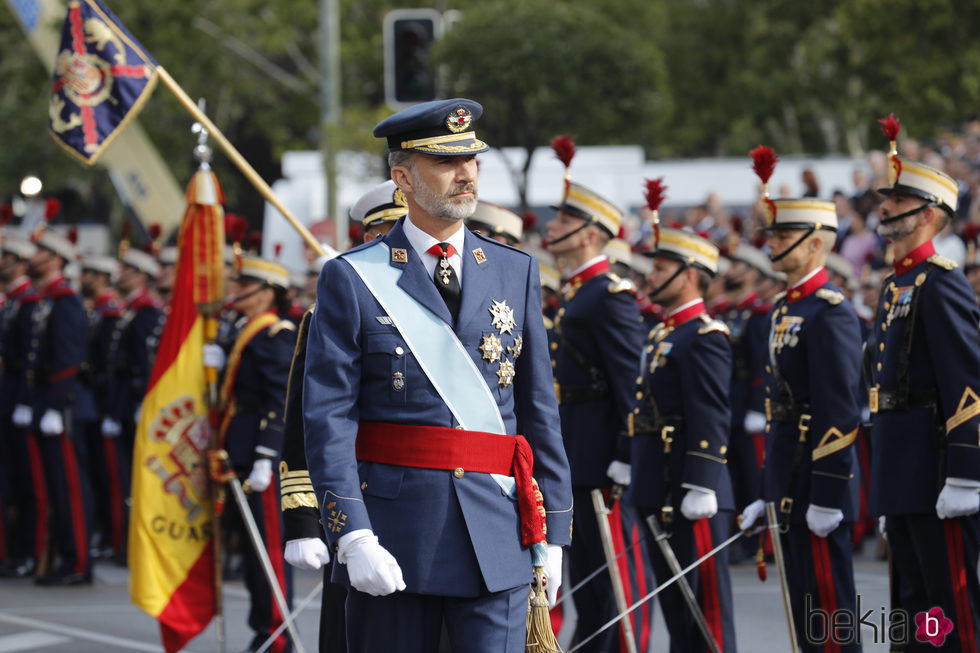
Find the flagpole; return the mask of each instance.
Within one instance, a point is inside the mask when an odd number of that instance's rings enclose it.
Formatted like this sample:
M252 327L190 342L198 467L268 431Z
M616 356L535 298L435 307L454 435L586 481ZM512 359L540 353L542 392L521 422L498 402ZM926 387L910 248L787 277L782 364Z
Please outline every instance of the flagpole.
M190 114L207 129L209 133L218 143L225 153L265 199L279 211L299 234L310 248L319 256L325 256L326 252L310 231L286 208L268 185L231 143L162 66L157 66L155 70L161 80Z

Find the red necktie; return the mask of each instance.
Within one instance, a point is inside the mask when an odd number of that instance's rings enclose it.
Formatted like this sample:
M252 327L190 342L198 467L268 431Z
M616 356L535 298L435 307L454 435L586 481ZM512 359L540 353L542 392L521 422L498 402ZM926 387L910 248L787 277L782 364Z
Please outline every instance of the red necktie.
M461 289L458 278L448 259L456 254L455 248L449 243L441 242L429 248L427 252L439 258L434 273L433 281L449 309L454 321L458 317L461 295Z

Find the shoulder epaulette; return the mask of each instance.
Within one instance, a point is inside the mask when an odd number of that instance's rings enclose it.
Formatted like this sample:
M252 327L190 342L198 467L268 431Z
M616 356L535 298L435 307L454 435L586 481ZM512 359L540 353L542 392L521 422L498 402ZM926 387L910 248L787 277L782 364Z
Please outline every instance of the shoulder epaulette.
M608 291L614 294L626 291L635 292L635 287L631 280L621 278L617 275L610 272L607 276L610 282L608 287Z
M704 325L698 329L698 334L702 335L714 332L722 332L726 337L730 337L730 331L727 325L723 321L710 318L706 314L702 314L700 318Z
M273 337L282 331L296 331L296 326L291 320L281 320L271 326L268 331L268 336Z
M50 294L50 298L58 298L75 296L76 294L72 287L67 285L62 285L53 289Z
M786 291L782 291L778 293L773 297L772 301L773 305L782 300L786 297Z
M546 316L543 316L543 320L546 330L552 330L554 327L554 321Z
M953 260L939 254L933 254L926 260L930 263L947 270L951 270L959 266L958 264Z
M832 305L837 305L843 302L845 298L842 293L826 288L818 288L815 293L817 297L826 301Z

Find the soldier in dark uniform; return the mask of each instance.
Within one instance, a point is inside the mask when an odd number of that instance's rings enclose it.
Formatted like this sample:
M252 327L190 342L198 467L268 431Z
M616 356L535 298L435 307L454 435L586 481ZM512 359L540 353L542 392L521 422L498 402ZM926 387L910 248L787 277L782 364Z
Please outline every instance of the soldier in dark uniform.
M635 390L636 401L628 417L634 477L625 499L638 508L641 518L658 520L683 568L709 551L728 536L734 507L727 463L730 421L731 348L726 324L709 317L702 297L711 277L717 272L718 248L708 240L679 229L661 228L653 252L653 270L649 277L652 300L662 304L665 318L647 337ZM709 632L722 651L735 651L734 620L727 550L723 550L687 577L700 604ZM661 607L671 636L670 650L676 653L702 651L708 646L677 586L661 593ZM663 582L673 575L650 531L646 543L657 580Z
M556 216L548 224L548 248L562 267L571 270L555 321L555 374L565 448L569 459L576 510L574 535L569 557L570 581L574 585L606 562L591 494L591 490L630 485L630 470L625 418L630 410L643 335L641 318L632 283L611 273L609 261L601 251L619 231L623 213L605 199L581 185L569 182ZM600 574L574 594L578 638L583 640L618 613L609 574ZM610 526L632 542L636 515L631 506L618 503ZM609 629L582 650L611 651L618 636L616 629ZM635 634L647 632L648 610L637 613ZM649 581L647 568L640 572ZM645 649L645 641L636 648ZM632 597L628 587L625 596Z
M4 507L9 509L4 516L7 538L7 559L0 572L4 576L21 577L33 574L42 557L47 535L49 506L38 440L32 429L33 411L27 392L26 374L30 344L34 306L40 299L27 275L37 247L26 239L7 231L0 246L0 283L4 284L6 301L0 313L0 356L3 365L0 380L0 432L3 442L3 461L5 482Z
M81 275L80 281L81 293L85 301L88 320L88 354L82 378L93 399L96 414L103 419L108 413L110 402L108 365L109 349L116 323L122 315L120 304L113 288L119 269L119 261L109 256L85 256L80 263ZM86 422L85 434L88 472L92 482L93 498L93 548L106 558L122 550L125 539L125 491L120 476L121 469L116 437L105 437L99 418Z
M774 269L786 272L789 286L786 295L776 301L771 314L767 376L767 445L761 497L742 512L742 529L750 528L764 515L764 501L778 505L797 640L802 651L825 650L815 642L835 640L843 651L858 651L861 647L852 636L831 631L830 623L810 621L808 610L848 610L854 615L856 598L852 564L851 530L856 517L857 467L854 445L860 423L859 402L861 340L856 313L840 291L829 280L823 263L835 240L837 221L834 203L815 199L779 199L771 202L768 242Z
M980 628L980 589L976 572L980 547L980 494L980 345L977 303L968 283L952 261L936 254L932 240L954 215L957 205L958 184L943 172L914 161L892 159L892 186L879 191L885 195L878 233L893 243L895 272L885 280L870 344L871 384L870 398L873 478L871 514L884 515L891 559L900 582L897 607L907 610L910 622L917 623L922 613L938 607L954 627L945 637L945 649L962 653L977 651ZM912 637L907 650L929 650L944 643L938 639L927 643Z
M286 404L284 445L280 473L286 561L295 567L310 570L324 568L324 594L321 603L319 646L321 653L343 653L346 649L345 608L347 590L345 586L331 582L332 565L320 518L320 510L311 484L305 452L302 404L302 393L309 327L313 312L311 308L304 316L299 329L296 346L291 365ZM389 232L396 221L408 213L407 203L393 181L387 180L374 188L356 202L350 212L351 219L363 223L365 243Z
M517 653L524 651L532 564L545 568L549 601L560 586L561 547L570 540L571 495L541 317L537 266L529 255L469 231L461 223L476 207L477 154L488 149L472 129L483 108L469 99L451 99L418 104L383 121L373 132L388 141L391 176L406 196L410 211L388 234L328 261L321 274L308 342L304 396L306 455L329 543L336 548L335 580L349 583L347 622L349 648L361 652L429 653L436 650L443 623L454 651Z
M283 422L290 361L296 342L296 326L282 317L287 309L288 271L282 265L247 255L240 262L233 303L234 307L246 320L224 362L219 345L207 345L205 349L206 365L225 368L221 391L222 412L219 436L223 446L228 452L232 466L249 490L248 503L267 550L278 584L289 602L291 595L291 573L284 565L281 503L278 485L272 482L274 464L279 460L283 446ZM286 617L280 613L257 555L249 542L244 548L245 581L251 600L248 623L255 633L249 650L257 650ZM287 636L280 635L269 650L280 653L289 649Z
M84 391L79 378L87 353L86 315L82 303L63 275L63 268L77 257L75 247L69 239L47 228L35 241L38 250L31 258L31 273L42 299L33 305L30 347L28 351L27 380L34 416L33 430L39 437L50 504L52 565L44 575L34 579L38 585L67 585L90 584L92 567L89 553L90 493L84 466L84 439L74 420L75 405Z
M523 219L512 211L492 203L480 200L474 213L466 222L466 226L472 230L485 236L506 244L519 248L523 239Z

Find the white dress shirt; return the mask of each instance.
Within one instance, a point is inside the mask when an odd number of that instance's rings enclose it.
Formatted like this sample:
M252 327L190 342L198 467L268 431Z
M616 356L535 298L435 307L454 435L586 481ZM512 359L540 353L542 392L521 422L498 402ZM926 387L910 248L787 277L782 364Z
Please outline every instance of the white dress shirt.
M407 216L403 224L403 229L406 236L413 248L419 256L430 278L434 277L436 266L440 257L429 253L429 249L440 242L448 242L455 250L455 254L449 257L449 263L455 271L461 287L462 283L462 250L464 246L465 236L463 221L459 221L457 231L445 241L440 241L420 229L412 223L411 217Z

